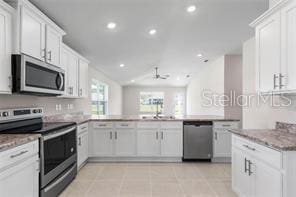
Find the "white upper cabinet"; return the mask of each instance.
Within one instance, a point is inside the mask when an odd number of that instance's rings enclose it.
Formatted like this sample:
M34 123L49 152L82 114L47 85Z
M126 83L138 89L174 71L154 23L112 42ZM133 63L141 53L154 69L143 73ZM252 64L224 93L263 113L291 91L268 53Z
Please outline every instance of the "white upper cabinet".
M79 93L79 96L85 98L88 96L88 62L82 59L80 59L79 62L79 91L78 89Z
M45 59L45 22L37 15L25 7L23 5L21 8L21 16L20 39L20 48L21 52L28 55L44 61Z
M46 61L54 65L60 65L61 56L61 52L62 36L55 30L49 26L46 26Z
M85 98L87 97L88 89L88 61L86 60L82 57L75 51L66 45L62 43L61 62L61 67L65 70L66 74L65 82L66 84L64 97L77 98Z
M288 5L283 8L281 12L282 37L282 51L283 55L282 60L282 81L283 89L296 91L296 55L295 57L296 49L296 1L291 1Z
M267 19L262 23L256 27L256 36L257 58L257 63L259 86L260 91L267 92L279 89L278 81L280 69L279 64L280 66L280 57L281 53L280 48L280 14L276 12L276 14Z
M278 93L287 93L296 91L296 66L295 68L296 59L295 55L296 51L296 2L293 0L283 0L274 7L269 10L253 22L250 26L256 27L256 56L257 78L257 91L263 93L271 92Z
M10 0L9 3L17 9L15 28L15 44L14 53L23 53L30 56L40 60L45 61L50 64L60 67L61 61L61 52L62 36L66 34L64 31L37 8L27 0Z
M5 3L1 1L0 2L0 72L0 94L10 94L11 92L11 61L12 45L12 41L11 37L12 33L12 16L13 10Z

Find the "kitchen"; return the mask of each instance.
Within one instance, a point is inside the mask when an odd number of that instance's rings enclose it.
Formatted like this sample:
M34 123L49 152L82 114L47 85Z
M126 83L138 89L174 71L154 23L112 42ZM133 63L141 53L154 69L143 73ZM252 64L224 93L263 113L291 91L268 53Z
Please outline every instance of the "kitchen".
M83 196L225 196L290 197L295 196L296 127L295 118L295 77L296 5L296 0L204 1L171 1L163 0L158 2L125 0L99 1L0 0L0 190L0 196L24 197Z

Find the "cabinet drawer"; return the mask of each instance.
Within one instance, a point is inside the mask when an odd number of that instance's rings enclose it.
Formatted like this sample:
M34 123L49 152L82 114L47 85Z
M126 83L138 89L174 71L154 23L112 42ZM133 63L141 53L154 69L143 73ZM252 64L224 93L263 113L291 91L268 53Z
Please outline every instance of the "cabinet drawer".
M230 129L234 129L238 128L238 123L240 122L236 121L218 121L213 123L213 127L216 129L228 129L228 128Z
M85 124L81 124L77 126L77 131L78 135L84 132L88 131L88 123L83 123Z
M8 150L0 153L0 169L4 168L17 162L23 160L23 159L35 154L38 154L39 146L39 141L37 140L34 141L20 146Z
M282 159L282 155L280 151L275 150L256 143L250 141L237 136L233 136L233 145L238 148L249 153L251 155L257 158L258 159L263 161L279 169L280 168L282 167L281 163Z
M116 128L135 128L135 122L126 122L122 121L124 122L116 122L115 125Z
M108 128L113 128L113 122L93 122L93 128L97 128L101 129Z
M181 121L165 121L161 122L161 128L164 129L182 129L183 127L183 122Z
M157 121L144 121L142 122L138 122L137 124L137 128L144 129L158 129L160 125L161 124Z

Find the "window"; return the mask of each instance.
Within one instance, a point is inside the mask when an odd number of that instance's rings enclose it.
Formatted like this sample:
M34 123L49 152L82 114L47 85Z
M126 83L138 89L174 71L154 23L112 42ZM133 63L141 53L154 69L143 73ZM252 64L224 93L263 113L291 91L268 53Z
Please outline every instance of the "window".
M174 99L175 107L174 105L174 110L175 112L174 111L175 116L183 116L184 114L185 108L185 104L184 93L176 93Z
M108 111L108 86L105 84L101 83L96 80L93 79L92 81L91 90L91 94L92 110L92 114L99 115L107 115Z
M156 114L157 111L161 113L163 113L164 94L163 92L140 92L140 114Z

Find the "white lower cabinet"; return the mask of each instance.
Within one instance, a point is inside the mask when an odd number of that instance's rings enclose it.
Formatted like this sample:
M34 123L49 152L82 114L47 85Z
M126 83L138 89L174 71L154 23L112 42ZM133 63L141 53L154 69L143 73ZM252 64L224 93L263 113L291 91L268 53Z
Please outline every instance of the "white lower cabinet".
M0 153L0 196L7 197L39 197L39 166L38 145L38 141L35 141Z
M154 130L144 129L139 129L137 132L137 155L140 156L159 156L160 154L160 150L159 135L158 131Z
M182 130L174 129L170 129L168 130L164 130L160 132L161 136L161 154L162 156L177 157L182 157L183 153L183 134Z
M213 127L213 161L220 161L219 159L223 158L225 162L226 160L224 159L228 159L227 161L230 161L231 159L231 133L227 131L229 130L227 129L237 129L238 127L239 122L237 121L226 121L228 122L222 121L217 121L219 122L214 122Z
M88 123L84 123L86 124L79 125L77 129L77 165L79 169L83 163L88 159Z
M166 129L161 125L161 121L148 124L145 121L141 122L129 121L131 122L122 122L118 121L111 124L110 122L101 123L95 122L92 123L92 130L90 133L91 144L90 142L90 157L116 157L121 158L136 157L140 158L143 157L150 158L148 157L181 158L183 153L183 142L182 121L177 122L165 123Z
M277 162L274 163L270 162L272 158L277 158L279 152L275 150L270 149L265 153L265 147L261 147L261 145L255 145L252 143L238 137L234 136L233 138L234 144L232 148L232 186L234 191L241 197L283 197L283 182L282 169L277 168ZM274 151L274 154L271 152Z
M133 129L117 129L114 133L114 155L119 156L135 156L136 152L136 143L135 145L136 139L135 130Z

